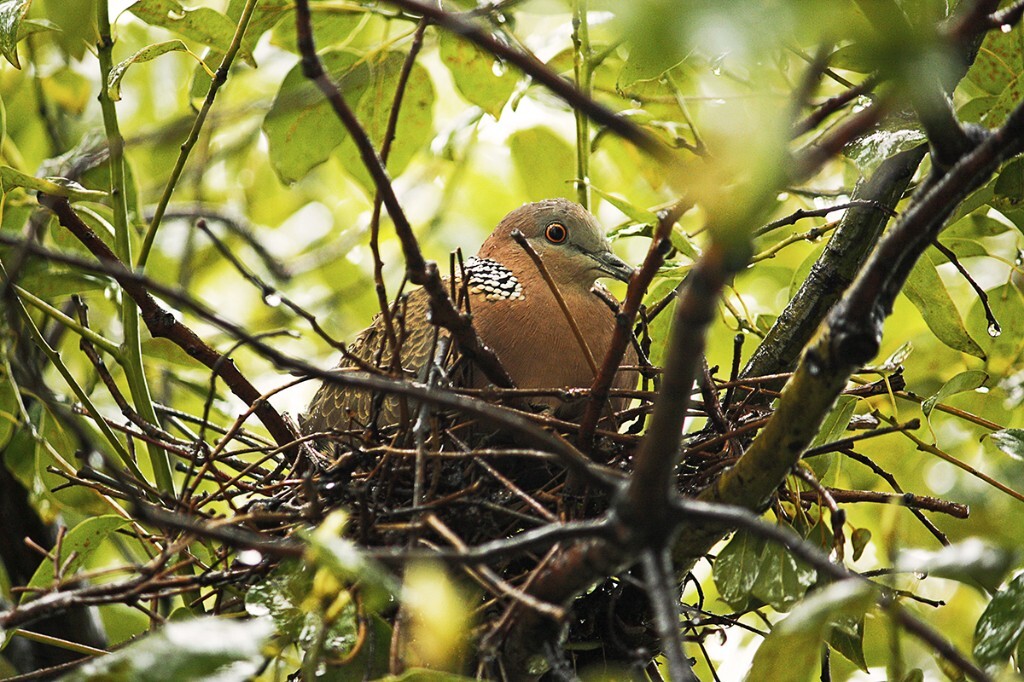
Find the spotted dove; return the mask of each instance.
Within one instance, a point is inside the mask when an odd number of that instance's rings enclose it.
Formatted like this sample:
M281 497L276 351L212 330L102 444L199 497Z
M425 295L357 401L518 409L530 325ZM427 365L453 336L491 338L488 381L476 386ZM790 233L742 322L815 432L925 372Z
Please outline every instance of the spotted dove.
M626 282L634 270L613 253L594 217L579 205L560 198L523 205L506 216L483 243L476 256L466 260L460 276L465 278L473 324L481 340L494 351L518 388L550 389L588 387L593 383L594 372L552 290L528 252L512 236L518 229L543 263L599 367L609 347L615 325L613 311L593 290L599 277L610 277ZM422 381L439 339L448 335L428 321L429 299L424 289L411 291L404 303L394 307L393 321L404 376ZM366 427L373 411L373 394L326 381L315 394L303 419L303 430L308 433ZM392 356L384 319L380 314L349 348L349 352L367 364L388 367ZM582 400L565 403L554 396L529 400L565 419L578 419L582 412ZM377 425L397 424L403 411L398 398L386 395L378 408ZM469 376L454 375L456 384L482 388L487 382L478 369ZM637 372L621 368L614 381L614 388L635 387ZM622 365L635 367L638 355L629 346ZM612 407L621 410L627 401L615 398ZM341 369L353 366L342 359Z

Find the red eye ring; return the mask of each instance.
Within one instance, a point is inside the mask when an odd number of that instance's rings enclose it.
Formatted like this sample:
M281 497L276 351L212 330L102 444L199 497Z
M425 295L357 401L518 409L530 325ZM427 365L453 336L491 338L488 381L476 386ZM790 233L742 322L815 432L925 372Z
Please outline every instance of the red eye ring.
M557 244L561 244L568 238L568 230L564 225L558 222L553 222L546 227L545 236L550 243Z

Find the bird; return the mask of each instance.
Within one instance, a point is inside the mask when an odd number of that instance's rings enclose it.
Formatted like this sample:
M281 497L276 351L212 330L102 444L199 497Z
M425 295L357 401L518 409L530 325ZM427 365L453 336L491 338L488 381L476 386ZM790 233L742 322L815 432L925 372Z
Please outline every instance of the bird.
M616 324L614 313L594 290L598 278L613 278L627 283L635 270L615 254L594 216L582 206L566 199L550 199L524 205L507 214L481 245L476 255L465 260L454 289L468 292L468 309L480 340L493 350L518 389L589 388L594 381L594 370L540 268L516 238L519 233L543 263L598 367L608 350ZM374 418L378 426L395 425L409 412L394 395L385 395L374 409L373 393L324 380L300 421L306 434L366 428ZM393 327L399 343L402 376L423 381L439 340L449 334L429 322L429 297L424 289L416 289L399 305L393 307ZM379 314L348 348L348 356L370 365L389 367L392 355L384 317ZM531 406L572 422L583 416L584 400L566 403L555 396L529 400ZM612 388L635 388L637 353L630 343ZM465 376L454 375L453 384L480 389L488 384L481 371ZM629 401L620 397L610 401L613 409L622 410ZM357 364L343 357L338 370L357 369Z

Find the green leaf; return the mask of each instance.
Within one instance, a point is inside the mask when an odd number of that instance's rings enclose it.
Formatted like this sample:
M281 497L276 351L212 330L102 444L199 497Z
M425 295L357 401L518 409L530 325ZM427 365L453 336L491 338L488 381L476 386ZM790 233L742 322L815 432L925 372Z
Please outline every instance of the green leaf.
M925 253L917 262L907 280L903 292L918 310L929 328L942 343L955 350L985 359L985 353L969 334L954 303L937 272L934 264Z
M1024 429L1014 428L1010 428L991 433L989 436L997 448L1019 461L1024 461Z
M98 38L96 19L95 0L43 0L45 14L49 20L53 21L60 30L53 37L66 54L80 61L87 52L87 46L96 45Z
M1012 373L1020 367L1020 341L1024 336L1024 300L1020 290L1013 282L1008 283L988 290L989 304L992 313L1002 326L1001 333L994 334L981 301L975 298L967 315L965 322L980 340L989 359L985 369L996 378L1003 372Z
M899 153L913 148L925 142L926 137L917 120L895 117L882 123L870 133L856 138L844 148L843 153L855 163L863 176L871 176L882 162Z
M325 634L322 644L325 653L334 658L345 656L357 641L357 629L355 601L350 601L344 607L343 612L333 617L330 623L326 623L321 612L309 600L314 591L314 569L298 562L288 562L273 570L270 575L251 587L245 594L245 607L250 616L272 618L276 627L276 636L307 650L317 645L320 637Z
M21 68L17 52L17 42L21 38L20 27L30 8L32 0L0 0L0 51L10 64L19 69Z
M602 198L607 201L629 218L633 222L652 226L658 222L658 216L655 212L636 206L621 196L611 192L607 192L595 186L591 185L591 190Z
M175 0L139 0L127 9L140 19L153 26L165 28L185 37L225 53L229 49L237 26L223 14L208 7L199 7L195 9L187 9ZM239 51L250 64L252 60L251 52L244 47Z
M873 72L877 67L877 57L873 56L872 52L864 43L853 43L836 49L829 57L829 65L834 68L865 74Z
M55 562L51 557L44 558L28 583L29 588L47 589L53 584L56 576L55 563L61 569L61 580L68 580L81 568L88 557L99 548L103 541L113 533L130 524L127 519L113 515L104 515L86 519L66 533L59 547L60 553ZM23 594L22 603L35 599L35 593L30 591Z
M457 89L464 98L497 119L516 86L520 76L518 71L496 60L494 56L466 40L447 31L442 31L439 37L441 59L452 75Z
M47 98L56 104L66 112L77 116L82 114L94 97L93 86L92 82L76 70L64 67L40 79L42 89Z
M864 653L864 614L856 616L848 616L837 618L827 640L832 648L853 663L864 672L869 672Z
M560 136L547 127L539 126L514 132L508 142L514 164L528 197L533 201L554 197L573 198L577 195L572 181L575 177L575 153L572 146Z
M902 572L924 573L936 577L949 579L993 590L1000 584L1017 559L1015 552L988 545L975 537L959 543L931 551L914 549L900 551L896 558L896 570Z
M976 660L991 674L997 674L1007 662L1024 633L1024 573L1020 573L1003 589L997 592L980 617L975 629L973 654Z
M857 406L857 398L852 395L841 395L836 401L835 406L821 424L821 427L811 443L811 448L838 440L846 434L846 427L850 425L850 421L853 417L853 413Z
M968 239L975 239L1003 234L1015 227L1004 221L977 211L966 216L951 225L943 231L941 241L948 246L949 242L959 238ZM994 196L990 194L983 203L988 203ZM980 208L975 205L975 209Z
M992 95L1000 95L1024 70L1024 35L1019 25L1007 33L997 30L988 32L967 75L968 79Z
M373 610L385 604L391 595L400 593L400 587L392 575L381 566L367 557L353 541L340 536L348 515L340 510L331 513L313 532L299 532L300 536L310 544L305 558L315 565L328 569L337 579L361 583L361 589L367 608Z
M107 193L102 191L86 189L77 183L60 177L38 178L27 174L8 166L0 165L0 191L5 193L14 187L21 187L32 191L41 192L54 196L64 197L74 200L99 199L106 197Z
M658 80L667 72L680 64L686 56L674 50L669 51L658 49L652 49L643 41L638 41L631 49L619 73L616 85L618 89L623 90L627 89L639 82Z
M128 58L115 65L110 71L107 84L108 94L112 100L119 101L121 97L120 92L120 84L129 67L135 64L150 61L169 52L184 52L190 55L206 68L212 79L213 75L205 65L200 57L192 52L181 40L171 40L146 46Z
M991 255L984 245L980 242L973 239L957 238L943 238L942 243L960 259L975 257L990 257ZM1010 229L1009 226L1004 226L1006 230Z
M347 42L369 16L365 11L353 9L347 12L344 7L336 7L321 12L316 5L311 4L311 22L314 39L318 50L323 51L329 48L341 45ZM278 22L272 31L271 44L280 48L297 54L296 21L292 20ZM288 0L291 5L295 4Z
M394 179L404 171L416 153L427 147L434 134L433 113L435 94L430 75L422 65L414 64L405 88L387 163L389 174ZM356 114L377 150L382 147L401 74L407 55L400 52L388 52L367 61L369 72L369 82L356 107ZM371 195L375 190L375 185L351 138L345 133L342 143L335 153L348 173L359 182Z
M263 129L268 139L271 164L282 182L291 183L303 178L311 169L327 160L332 152L342 141L346 134L341 123L317 86L303 75L301 64L297 64L286 76L263 123ZM354 52L332 51L320 55L325 70L337 85L348 103L356 102L368 86L370 74L368 66Z
M856 528L851 535L851 543L853 550L853 560L858 561L870 541L872 536L871 531L865 528Z
M972 99L957 109L957 118L964 123L981 123L995 104L998 99L996 96L981 96Z
M844 580L817 591L794 608L792 613L778 624L757 650L751 667L745 679L752 681L785 679L789 682L801 682L813 679L817 670L820 644L838 623L847 623L846 619L861 617L874 602L875 590L868 582L860 580Z
M1012 160L1003 166L996 177L991 205L1001 211L1010 211L1019 207L1024 201L1024 159L1017 158Z
M50 263L36 261L24 266L19 276L18 283L35 295L46 300L60 299L65 298L75 293L102 290L109 285L110 281L102 277L61 268Z
M817 579L817 571L796 559L788 549L778 543L766 543L751 591L754 596L769 604L778 611L787 611L802 598Z
M5 352L0 349L0 452L6 447L22 420L18 389L11 375L11 371Z
M733 537L717 556L714 565L714 581L722 598L736 609L743 608L747 604L760 569L761 557L765 547L765 539L744 530L735 532Z
M261 36L287 17L291 20L293 27L295 22L293 16L295 8L294 0L260 0L253 10L243 38L243 45L250 54L254 49ZM237 24L242 14L247 0L230 0L226 13L227 17ZM318 48L322 48L323 44L317 39Z
M840 396L826 418L810 446L812 448L831 443L844 437L848 426L856 408L857 398L853 396ZM825 455L810 458L808 462L819 480L823 478L833 462L835 453L829 453Z
M169 622L160 629L115 652L88 662L62 679L66 682L132 682L136 680L151 682L175 682L215 679L219 682L243 682L254 678L264 664L263 648L273 633L273 623L268 619L239 620L220 617L205 617L191 620Z
M980 370L970 370L959 373L945 382L938 392L923 401L922 410L926 418L929 417L936 404L953 395L978 389L984 385L988 378L988 374Z
M58 31L61 29L54 23L46 19L24 19L19 26L17 39L19 42L28 36L45 31Z

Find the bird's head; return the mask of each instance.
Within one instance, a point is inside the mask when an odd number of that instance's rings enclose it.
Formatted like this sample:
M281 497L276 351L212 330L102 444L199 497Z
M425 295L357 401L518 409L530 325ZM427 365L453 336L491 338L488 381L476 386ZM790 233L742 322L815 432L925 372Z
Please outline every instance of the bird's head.
M491 259L510 267L518 263L529 263L529 258L524 249L512 236L516 229L523 234L527 242L540 257L555 283L561 286L579 286L588 290L599 277L611 277L627 283L635 270L613 253L608 242L596 220L589 212L574 202L563 199L551 199L525 205L507 214L479 249L478 257Z

